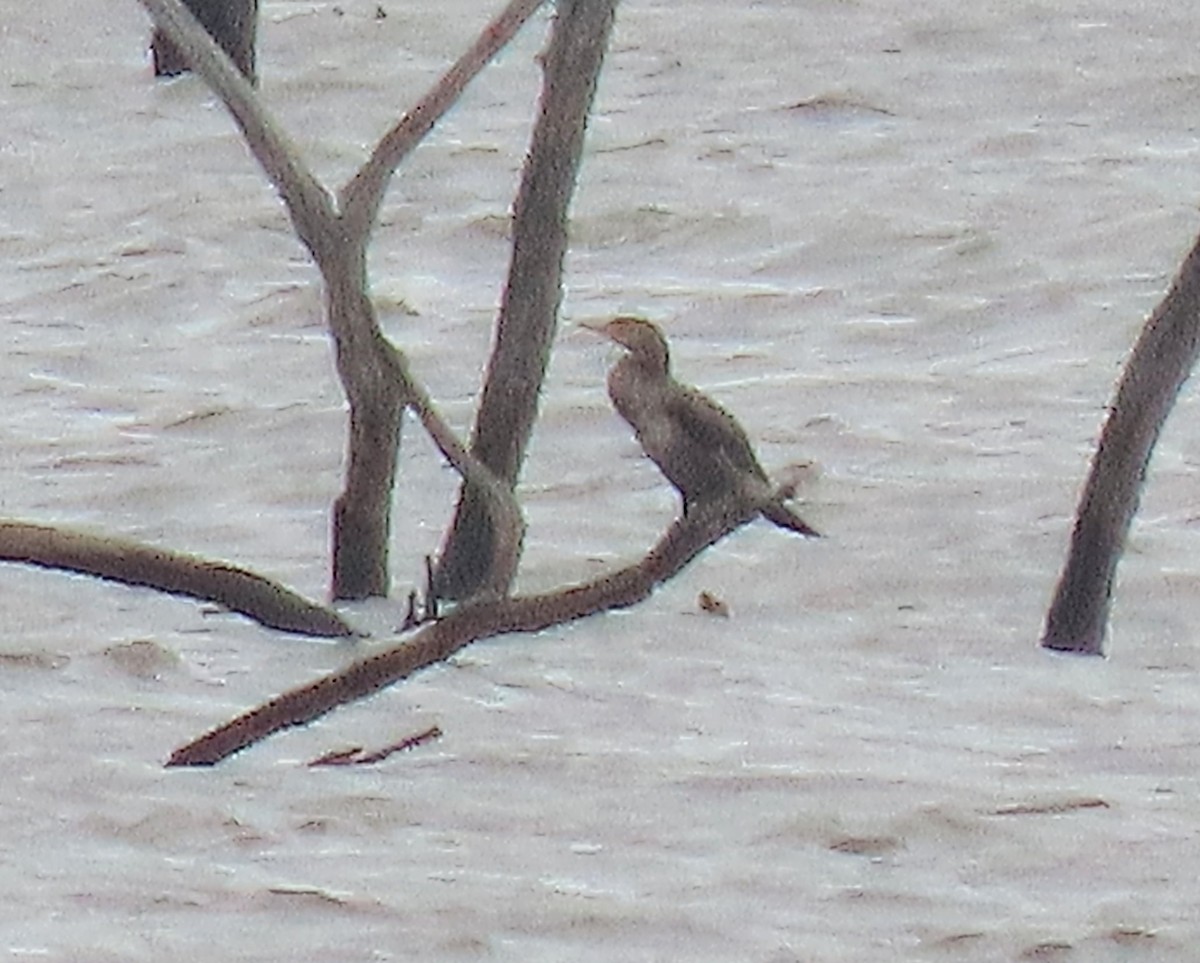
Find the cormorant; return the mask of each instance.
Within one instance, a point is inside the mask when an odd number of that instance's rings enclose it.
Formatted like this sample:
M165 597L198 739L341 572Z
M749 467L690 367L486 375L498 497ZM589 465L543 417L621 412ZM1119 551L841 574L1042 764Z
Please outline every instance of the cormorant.
M774 490L745 433L733 416L697 389L677 382L671 375L668 343L657 327L650 322L632 317L619 317L600 325L586 325L629 350L610 371L607 382L610 397L619 414L631 425L643 449L682 496L684 517L692 506L736 492L758 504L763 515L774 524L806 536L820 536L784 503L784 493Z

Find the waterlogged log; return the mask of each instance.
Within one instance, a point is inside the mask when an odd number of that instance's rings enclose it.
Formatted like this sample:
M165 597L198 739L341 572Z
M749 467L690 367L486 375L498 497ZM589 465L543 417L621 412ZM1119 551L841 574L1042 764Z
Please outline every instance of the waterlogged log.
M133 586L139 586L216 603L275 630L324 637L348 637L355 631L335 612L301 597L275 582L238 567L135 542L26 523L10 521L0 523L0 560L80 573Z
M363 698L445 659L477 640L503 634L535 632L611 609L630 607L648 597L654 588L673 577L703 551L760 514L755 506L726 501L712 504L676 522L640 562L590 582L554 592L530 596L487 599L466 603L449 615L417 632L411 639L374 656L355 662L344 670L284 694L181 747L171 755L166 766L211 766L278 731L306 724L345 703Z

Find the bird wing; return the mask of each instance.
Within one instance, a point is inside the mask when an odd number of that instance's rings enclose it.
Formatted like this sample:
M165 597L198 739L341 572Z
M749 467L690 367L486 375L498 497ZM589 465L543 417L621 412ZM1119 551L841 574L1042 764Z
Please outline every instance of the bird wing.
M667 401L668 412L684 432L698 445L703 446L715 455L722 456L738 470L751 473L765 481L769 481L744 431L733 416L718 404L696 389L688 386L676 384Z

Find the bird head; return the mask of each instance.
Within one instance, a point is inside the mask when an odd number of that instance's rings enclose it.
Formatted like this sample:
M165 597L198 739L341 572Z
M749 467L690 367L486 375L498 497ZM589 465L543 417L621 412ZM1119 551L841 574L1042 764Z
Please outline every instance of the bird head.
M628 349L635 359L650 366L666 368L669 358L667 341L658 328L649 321L631 316L620 316L603 323L583 325Z

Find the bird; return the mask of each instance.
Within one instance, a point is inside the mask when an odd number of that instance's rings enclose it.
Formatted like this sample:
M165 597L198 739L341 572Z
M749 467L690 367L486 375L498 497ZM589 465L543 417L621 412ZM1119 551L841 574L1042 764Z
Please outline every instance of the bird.
M669 344L660 330L651 321L622 315L604 323L583 325L626 348L627 353L614 365L607 378L608 394L619 415L631 426L644 451L682 496L682 513L686 519L690 509L734 494L752 501L764 517L780 527L813 538L821 535L785 504L786 490L776 490L762 467L743 428L731 414L699 390L676 381L671 373Z

